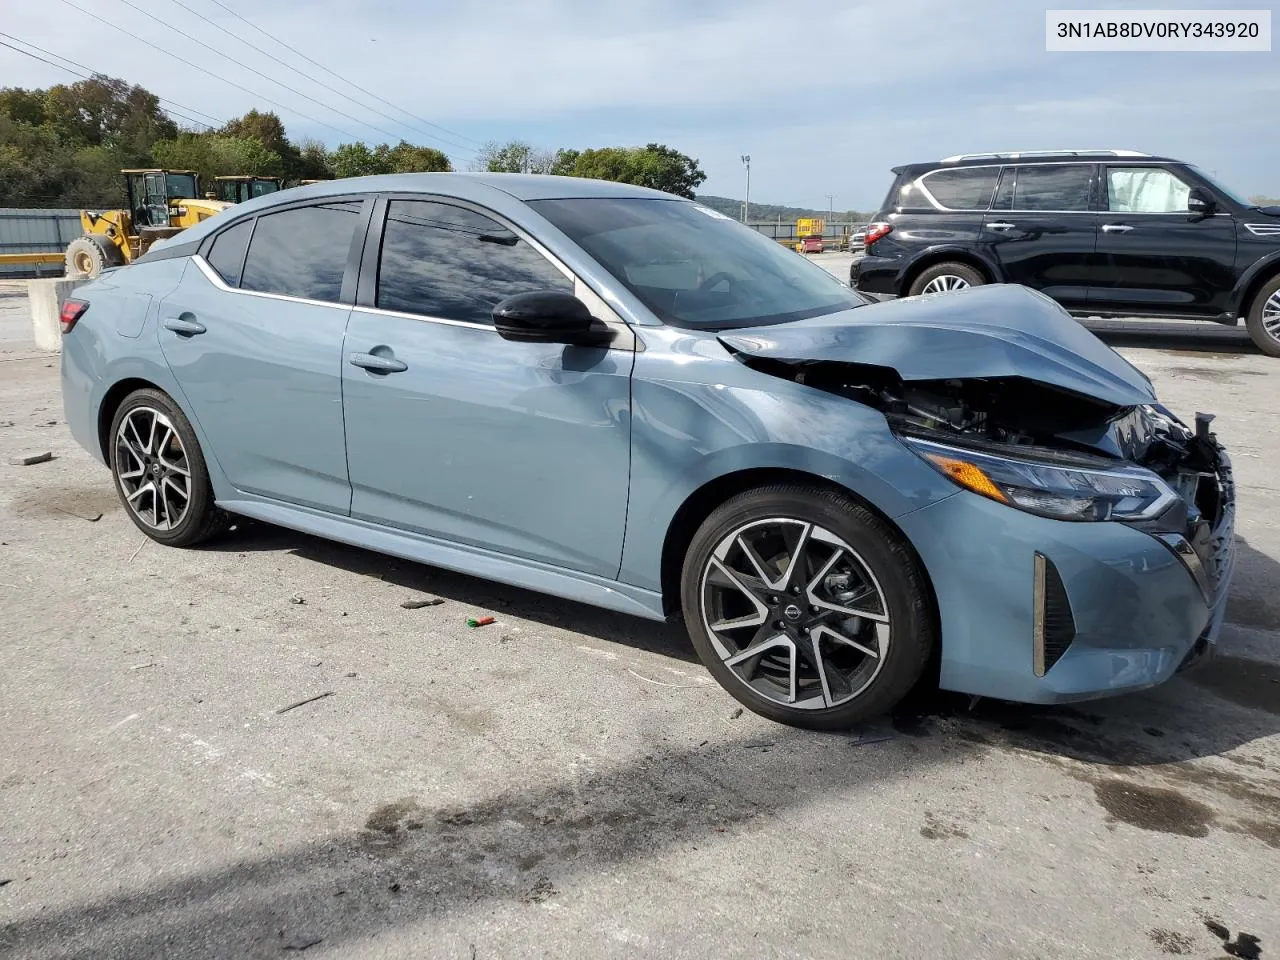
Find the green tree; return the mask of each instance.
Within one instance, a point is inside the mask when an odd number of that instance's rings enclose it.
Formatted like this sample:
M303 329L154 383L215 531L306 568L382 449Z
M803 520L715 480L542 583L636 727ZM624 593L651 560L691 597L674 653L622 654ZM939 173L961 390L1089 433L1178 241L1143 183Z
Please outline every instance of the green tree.
M441 150L430 147L412 145L402 139L394 148L384 144L379 146L375 152L385 159L389 172L398 173L423 172L448 172L453 169L449 159Z
M534 148L528 143L518 140L512 140L505 143L490 141L484 144L478 154L473 169L487 172L530 173L534 157Z
M696 160L664 145L651 143L642 148L611 147L585 150L577 157L572 168L572 175L627 183L643 186L692 199L696 189L707 178Z
M350 144L342 144L334 150L330 157L330 163L335 177L341 178L374 175L390 172L385 156L379 157L377 153L361 141Z
M43 125L51 128L59 139L70 146L99 145L120 146L141 159L156 140L172 138L177 134L177 125L160 109L158 97L141 87L129 85L123 80L96 75L90 79L67 85L57 85L45 91Z
M281 176L284 165L279 155L265 148L262 143L254 138L184 132L172 140L160 141L153 145L152 156L158 166L170 169L189 169L199 172L206 189L212 189L213 177L228 175L252 175Z
M15 87L0 90L0 115L17 122L27 123L37 127L45 122L45 111L44 106L45 92L40 90L27 90Z
M309 138L301 141L298 145L299 160L296 169L288 174L293 179L327 179L334 175L329 152L322 142L313 138Z

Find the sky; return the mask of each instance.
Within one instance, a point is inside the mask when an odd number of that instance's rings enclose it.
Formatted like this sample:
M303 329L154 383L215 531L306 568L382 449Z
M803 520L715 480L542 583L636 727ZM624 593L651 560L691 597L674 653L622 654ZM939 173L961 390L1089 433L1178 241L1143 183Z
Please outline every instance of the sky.
M664 143L697 158L709 177L699 192L741 198L744 188L743 153L751 156L751 200L823 208L872 210L888 191L891 166L965 152L1057 148L1126 148L1193 161L1239 194L1280 195L1280 53L1050 53L1045 51L1045 9L1111 9L1138 6L1133 2L994 0L791 0L632 0L624 5L595 0L363 0L43 0L39 3L0 0L0 30L97 71L121 77L209 118L225 120L255 108L276 110L292 138L315 137L332 146L358 138L372 143L402 139L443 148L458 169L468 169L481 142L519 138L544 148ZM0 46L0 86L42 87L76 78ZM1276 0L1161 0L1160 8L1224 9L1263 6ZM108 19L173 54L162 53L94 18ZM303 52L313 64L277 45L267 34Z

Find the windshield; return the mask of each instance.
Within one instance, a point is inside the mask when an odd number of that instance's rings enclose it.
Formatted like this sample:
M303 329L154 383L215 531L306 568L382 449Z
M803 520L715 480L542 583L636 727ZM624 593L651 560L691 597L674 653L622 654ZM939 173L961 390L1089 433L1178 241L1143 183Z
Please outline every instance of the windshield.
M863 305L867 301L826 271L779 244L715 211L690 202L641 198L612 199L596 198L532 201L528 204L578 244L665 323L679 327L711 330L766 325L826 314Z
M262 196L279 191L279 185L276 181L270 180L255 180L252 184L252 197Z
M188 174L172 174L167 174L166 183L167 195L172 198L178 198L193 199L198 198L196 179L194 175Z
M1189 165L1190 169L1203 179L1213 186L1217 191L1238 205L1245 207L1250 207L1254 205L1241 197L1233 191L1226 188L1218 181L1196 166Z

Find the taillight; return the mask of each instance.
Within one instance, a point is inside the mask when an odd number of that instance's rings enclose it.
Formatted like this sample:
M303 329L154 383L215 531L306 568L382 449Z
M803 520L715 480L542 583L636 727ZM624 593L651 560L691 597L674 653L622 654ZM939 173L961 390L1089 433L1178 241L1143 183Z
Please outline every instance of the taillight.
M868 248L875 242L890 233L893 228L891 223L887 222L874 222L869 225L864 240L864 246Z
M89 304L83 301L68 299L61 308L59 316L59 321L62 335L68 334L88 308Z

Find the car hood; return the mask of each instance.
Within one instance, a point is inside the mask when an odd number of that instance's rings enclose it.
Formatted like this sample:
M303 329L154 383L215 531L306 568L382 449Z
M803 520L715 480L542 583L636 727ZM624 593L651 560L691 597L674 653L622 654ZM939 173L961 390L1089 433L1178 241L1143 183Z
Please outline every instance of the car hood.
M964 379L1024 378L1126 408L1156 400L1148 378L1068 315L1056 302L1028 288L1009 285L990 285L953 293L898 299L826 316L768 327L725 331L717 339L736 354L785 362L838 362L891 368L905 381Z

